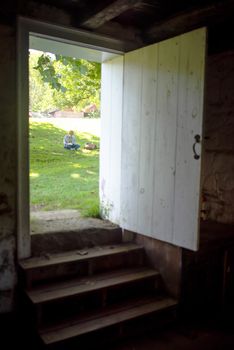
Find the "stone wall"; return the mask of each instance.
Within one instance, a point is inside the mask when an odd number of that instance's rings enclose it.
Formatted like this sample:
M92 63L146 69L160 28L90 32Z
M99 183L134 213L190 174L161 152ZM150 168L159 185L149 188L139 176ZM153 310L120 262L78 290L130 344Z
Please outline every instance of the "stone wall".
M144 248L150 265L159 271L161 275L163 282L165 290L172 296L176 298L180 298L181 288L181 280L182 258L182 248L173 245L165 242L160 241L156 239L139 234L134 234L134 238L135 242L145 247Z
M1 176L0 177L0 296L0 312L6 312L11 309L13 300L13 291L16 280L15 265L16 229L16 161L17 147L16 132L17 128L16 123L16 68L15 29L9 25L4 25L0 24L0 48L1 52L0 59L0 69L1 73L0 86L0 138L1 142L0 161Z
M202 182L203 202L203 206L206 211L206 218L214 221L226 223L234 223L234 124L234 51L213 55L208 57L207 61L206 84L205 107L204 138L203 169Z
M16 91L17 87L16 36L16 10L18 7L18 14L32 18L62 25L71 25L71 19L68 14L51 6L40 5L32 1L28 2L22 1L17 8L14 0L9 0L4 6L4 16L0 16L0 70L1 74L0 85L0 139L1 143L0 154L0 314L7 312L12 310L14 301L14 291L17 280L16 267L16 256L17 234L16 226L17 216L17 152L17 102Z

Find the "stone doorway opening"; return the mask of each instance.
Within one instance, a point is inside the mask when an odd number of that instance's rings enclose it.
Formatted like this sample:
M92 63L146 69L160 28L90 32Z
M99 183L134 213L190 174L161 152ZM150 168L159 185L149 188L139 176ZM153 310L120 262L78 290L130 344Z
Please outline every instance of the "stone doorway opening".
M47 214L50 218L41 215L40 220L37 216L32 218L32 229L30 229L30 204L29 177L30 167L28 134L29 136L29 90L28 67L28 52L30 48L33 48L31 44L32 40L38 44L37 49L47 52L53 52L58 53L54 49L58 50L63 49L62 53L73 57L77 55L81 58L100 63L122 53L119 49L113 48L119 43L112 43L111 40L100 37L96 35L89 35L85 32L60 27L27 19L20 18L18 29L18 58L19 63L18 76L18 120L19 122L18 135L19 144L18 151L19 166L18 167L19 172L18 181L19 185L18 196L18 258L24 258L28 257L32 254L31 247L32 237L39 233L38 230L44 231L46 226L50 231L53 224L57 230L58 224L63 230L63 225L69 221L70 225L74 224L73 231L76 230L76 224L81 225L81 220L79 212L69 211L74 208L68 208L69 212ZM51 49L45 49L39 45L45 45ZM44 217L44 225L40 226L41 221ZM58 216L61 218L59 221ZM74 53L75 49L76 55Z

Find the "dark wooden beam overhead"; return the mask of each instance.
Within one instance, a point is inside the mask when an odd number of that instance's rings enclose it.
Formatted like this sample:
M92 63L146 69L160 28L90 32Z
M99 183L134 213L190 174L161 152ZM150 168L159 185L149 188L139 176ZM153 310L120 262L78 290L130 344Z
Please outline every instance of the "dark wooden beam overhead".
M145 44L142 40L142 32L134 27L130 26L123 26L120 24L116 22L109 22L98 28L97 27L96 33L107 35L114 38L117 38L125 43L125 52L136 49L145 45Z
M101 26L105 23L117 17L124 12L125 12L130 9L134 8L138 6L142 3L142 0L115 0L109 5L103 9L98 12L94 14L86 20L82 21L81 26L90 29L95 29Z
M225 1L221 1L205 7L202 7L181 13L166 20L158 22L149 27L143 34L144 42L151 43L160 41L168 38L174 36L184 33L202 26L206 26L213 23L217 23L223 21L230 16L233 16L234 6L234 0L229 0Z

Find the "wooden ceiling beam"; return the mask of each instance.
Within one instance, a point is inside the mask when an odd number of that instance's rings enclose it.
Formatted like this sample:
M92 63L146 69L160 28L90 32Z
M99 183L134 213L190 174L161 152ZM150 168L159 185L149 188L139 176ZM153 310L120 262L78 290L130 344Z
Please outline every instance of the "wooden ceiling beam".
M202 26L206 26L212 23L221 22L233 14L234 6L234 0L228 0L226 1L221 1L205 7L195 9L181 13L166 20L158 22L154 24L144 31L143 36L144 42L151 43L160 41L192 30Z
M130 26L123 26L116 22L109 22L107 23L106 23L102 26L96 29L96 33L102 34L121 40L125 43L125 49L124 51L126 52L145 46L145 44L142 40L142 32L134 27Z
M89 29L95 29L101 26L105 23L117 17L121 14L130 9L134 8L138 6L142 3L142 0L115 0L109 5L103 9L93 14L88 18L82 21L81 26L86 28Z

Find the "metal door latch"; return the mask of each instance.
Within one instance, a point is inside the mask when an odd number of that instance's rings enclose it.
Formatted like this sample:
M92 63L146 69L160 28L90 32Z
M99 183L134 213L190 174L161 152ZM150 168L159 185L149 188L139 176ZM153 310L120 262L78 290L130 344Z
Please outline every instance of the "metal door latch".
M197 154L196 149L196 144L200 144L201 139L200 134L199 136L198 134L194 136L195 141L193 145L194 159L198 160L200 157L201 156Z

